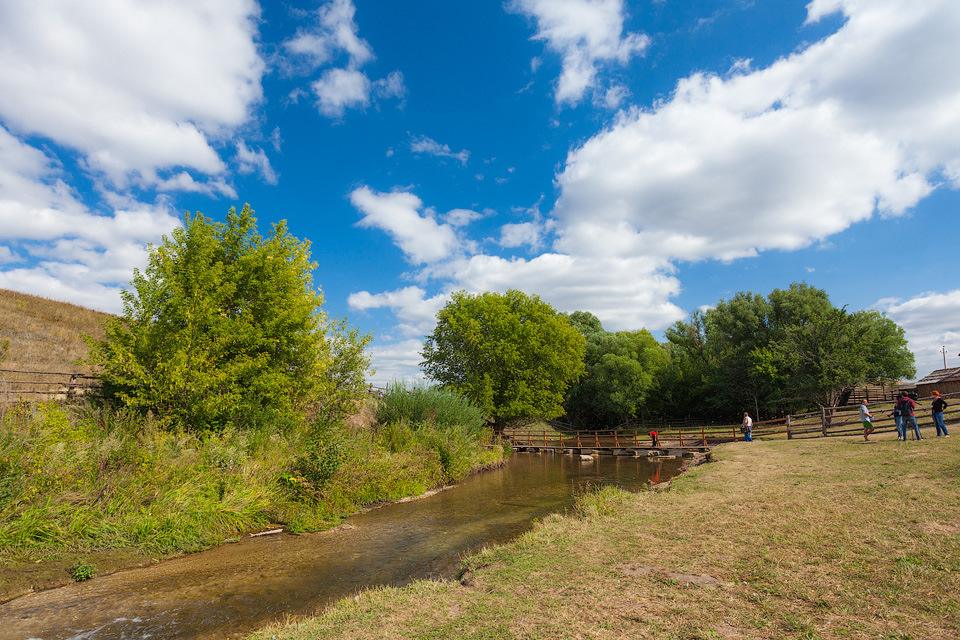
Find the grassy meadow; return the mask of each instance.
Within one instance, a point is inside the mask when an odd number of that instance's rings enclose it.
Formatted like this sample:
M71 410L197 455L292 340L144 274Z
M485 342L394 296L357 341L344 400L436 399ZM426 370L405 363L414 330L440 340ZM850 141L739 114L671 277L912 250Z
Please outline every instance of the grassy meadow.
M110 315L71 304L7 290L0 288L0 354L5 355L0 360L0 369L70 372L90 372L74 364L87 355L87 346L82 338L84 334L99 338L103 336L101 324Z
M960 638L960 438L935 438L928 428L922 441L897 442L895 434L884 434L868 443L856 436L788 441L781 439L723 445L714 451L713 460L672 481L668 489L631 494L609 488L583 498L574 512L547 518L515 543L486 550L466 560L461 581L422 581L403 588L375 589L341 602L315 618L267 628L253 636L254 640L425 638L477 639L638 638L692 640L753 638L931 640Z

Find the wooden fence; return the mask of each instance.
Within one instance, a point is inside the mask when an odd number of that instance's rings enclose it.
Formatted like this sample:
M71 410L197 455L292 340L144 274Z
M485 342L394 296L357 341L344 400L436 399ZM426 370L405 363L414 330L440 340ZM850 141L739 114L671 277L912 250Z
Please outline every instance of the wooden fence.
M718 426L676 427L656 430L659 444L655 446L649 430L603 431L581 431L511 430L501 437L515 446L565 449L676 448L703 448L726 442L736 442L745 439L740 432L740 424ZM752 434L754 438L773 437L799 438L862 435L863 431L858 405L822 409L815 412L791 415L784 418L754 422ZM892 415L893 402L885 402L871 408L877 433L896 431ZM943 394L949 405L943 413L946 424L960 426L960 393ZM934 427L930 410L932 398L920 398L915 414L921 428Z
M0 403L9 403L39 399L65 400L82 396L99 390L99 381L96 376L73 372L58 372L4 369L0 369Z

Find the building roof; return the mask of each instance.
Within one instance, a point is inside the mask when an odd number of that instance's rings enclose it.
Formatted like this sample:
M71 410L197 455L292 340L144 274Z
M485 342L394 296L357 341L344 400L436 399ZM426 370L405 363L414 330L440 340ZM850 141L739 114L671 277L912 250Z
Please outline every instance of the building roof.
M920 380L915 384L920 385L933 384L950 381L960 380L960 367L956 367L954 368L939 369L932 372Z

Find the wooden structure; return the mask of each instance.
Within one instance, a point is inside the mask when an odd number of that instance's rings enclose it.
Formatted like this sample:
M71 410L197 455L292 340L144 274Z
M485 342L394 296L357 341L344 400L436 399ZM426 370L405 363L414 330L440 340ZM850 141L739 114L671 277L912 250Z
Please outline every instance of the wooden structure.
M72 372L57 372L5 369L0 369L0 403L11 403L21 401L44 400L66 400L80 397L99 390L99 379L95 376Z
M516 450L576 454L596 454L634 456L676 455L694 451L703 451L721 443L743 441L739 424L729 425L657 429L657 444L648 431L577 431L513 430L500 435L501 441L510 443ZM859 406L824 407L817 411L768 421L754 421L753 439L784 437L788 439L863 435L863 428L859 415ZM875 434L895 432L892 414L893 402L871 403L870 410L874 416ZM960 392L942 394L949 404L944 416L948 428L960 426ZM931 397L921 397L916 410L916 416L920 427L925 429L933 427L930 411Z
M944 395L956 393L960 393L960 367L954 368L939 369L932 372L916 382L916 392L922 397L929 397L934 389Z

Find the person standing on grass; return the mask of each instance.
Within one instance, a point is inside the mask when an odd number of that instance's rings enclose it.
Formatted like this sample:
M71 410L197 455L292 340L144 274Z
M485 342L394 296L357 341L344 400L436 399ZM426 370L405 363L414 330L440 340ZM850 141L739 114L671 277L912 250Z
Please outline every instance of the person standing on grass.
M895 400L893 408L891 411L898 434L898 440L902 441L906 439L905 427L903 422L901 410L901 403L904 393L900 392Z
M938 437L942 435L946 437L950 437L945 425L943 415L944 409L948 406L945 400L944 401L939 392L935 390L931 392L933 396L932 409L932 416L934 424L936 428L936 434Z
M859 408L860 419L864 428L864 432L863 436L865 441L868 441L868 436L873 433L875 429L872 422L874 415L869 412L867 399L863 399Z
M917 420L915 416L915 410L916 406L914 400L909 395L904 394L899 403L904 433L904 440L907 439L906 435L908 427L912 426L916 440L922 440Z
M745 437L745 441L749 442L753 442L752 434L752 430L753 422L748 412L744 412L744 416L743 421L741 427L741 431Z

